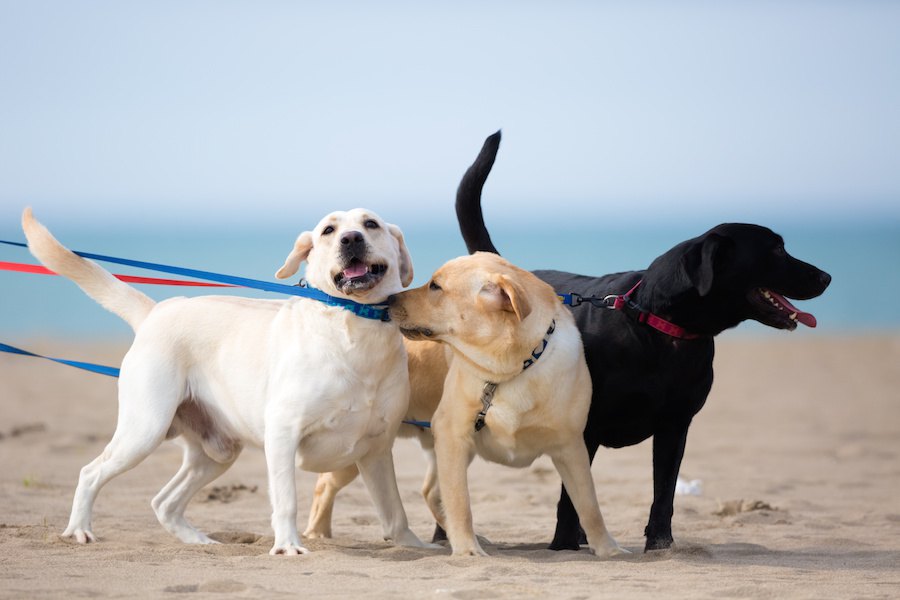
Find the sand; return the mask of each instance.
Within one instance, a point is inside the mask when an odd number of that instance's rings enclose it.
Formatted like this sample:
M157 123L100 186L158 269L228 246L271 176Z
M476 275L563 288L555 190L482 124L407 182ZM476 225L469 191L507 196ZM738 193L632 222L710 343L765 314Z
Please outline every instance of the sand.
M199 494L188 509L188 519L225 543L214 546L182 545L158 525L148 502L178 468L180 451L168 442L135 469L107 485L95 506L94 529L101 541L83 547L58 538L66 523L78 470L100 452L113 430L116 417L115 380L35 359L0 354L0 598L265 598L279 596L397 598L900 598L900 336L829 337L811 333L757 337L726 334L719 339L714 390L692 428L682 472L687 478L703 480L701 496L677 496L673 526L677 548L643 555L643 531L652 495L649 443L617 451L602 449L592 468L604 514L616 539L635 554L602 562L586 552L549 552L559 481L545 458L520 471L476 460L469 472L476 530L490 541L487 558L451 558L448 550L401 549L384 542L365 487L356 481L337 498L333 539L308 541L312 554L299 557L268 556L272 542L263 455L249 448L230 471ZM433 526L419 492L425 462L415 442L400 439L395 447L399 487L414 531L429 538ZM54 355L119 364L124 344L79 345L37 339L24 347ZM300 526L305 522L315 475L299 472Z

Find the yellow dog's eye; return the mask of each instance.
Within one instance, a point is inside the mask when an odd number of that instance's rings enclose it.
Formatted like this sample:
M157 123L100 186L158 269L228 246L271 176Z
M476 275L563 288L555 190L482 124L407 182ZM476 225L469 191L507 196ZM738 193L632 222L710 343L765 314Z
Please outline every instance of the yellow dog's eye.
M442 289L434 280L432 280L429 285L429 289L431 290L438 291Z
M334 227L332 226L328 226L323 229L322 234L323 235L328 235L334 232Z

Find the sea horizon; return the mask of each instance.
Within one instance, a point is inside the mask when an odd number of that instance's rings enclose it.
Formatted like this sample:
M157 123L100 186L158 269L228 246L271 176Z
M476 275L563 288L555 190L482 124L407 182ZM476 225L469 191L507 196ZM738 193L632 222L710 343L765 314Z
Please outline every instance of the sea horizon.
M764 223L783 236L789 253L832 274L832 284L820 298L795 303L818 318L817 329L797 328L800 335L900 332L900 312L891 299L900 294L900 277L896 266L900 257L900 220L874 220ZM153 224L109 225L76 223L54 223L51 218L47 225L67 247L78 250L272 281L301 229L289 224L207 225L200 232L184 226L163 227ZM555 269L593 275L646 268L654 258L683 240L698 236L717 223L696 222L599 224L580 222L565 226L532 222L491 224L492 217L486 217L495 245L506 258L525 269ZM55 277L0 271L0 287L3 291L0 318L0 341L9 343L42 338L90 341L128 339L132 335L129 326L85 296L73 283ZM403 230L416 269L413 286L422 285L442 262L467 253L455 221L443 225L425 222L404 224ZM140 289L157 300L177 296L223 294L265 298L281 297L275 294L244 289L231 290L140 285ZM30 263L38 262L24 249L1 246L0 261ZM749 321L724 335L766 335L780 332ZM17 224L0 224L0 240L24 241ZM104 264L111 272L162 277L167 275Z

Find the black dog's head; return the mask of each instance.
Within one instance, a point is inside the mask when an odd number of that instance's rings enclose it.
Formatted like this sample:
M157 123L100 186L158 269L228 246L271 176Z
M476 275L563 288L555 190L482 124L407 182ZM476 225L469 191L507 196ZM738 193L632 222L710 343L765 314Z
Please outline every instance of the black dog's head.
M748 224L722 224L698 237L680 244L654 261L645 274L646 308L669 315L674 322L697 334L714 335L747 319L752 319L774 328L792 330L800 323L813 328L816 324L815 317L794 307L786 298L805 300L821 295L832 280L830 275L812 265L794 258L785 251L783 238L767 228Z

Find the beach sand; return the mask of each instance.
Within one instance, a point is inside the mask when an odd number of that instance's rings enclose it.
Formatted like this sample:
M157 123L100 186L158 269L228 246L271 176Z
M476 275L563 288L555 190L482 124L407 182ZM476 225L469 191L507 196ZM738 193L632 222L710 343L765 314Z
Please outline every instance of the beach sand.
M61 539L79 469L100 453L116 422L115 380L32 358L0 354L0 598L218 598L325 597L490 599L495 598L898 598L900 587L900 336L830 337L806 331L803 335L722 336L717 344L716 381L706 407L694 421L682 470L684 477L703 480L701 496L676 496L673 526L677 549L643 555L643 532L652 496L650 443L619 450L601 449L592 469L605 518L616 539L634 555L598 561L587 552L546 551L554 527L559 478L547 459L521 470L475 461L468 471L476 530L490 541L488 558L451 558L448 550L402 549L381 541L381 530L364 486L358 480L338 495L333 539L307 541L311 554L298 557L268 556L272 540L262 451L248 448L233 468L195 498L186 515L197 526L225 543L213 546L186 546L160 528L149 501L178 468L181 450L165 442L150 458L103 489L95 506L94 527L100 543L81 546ZM429 539L433 524L419 493L425 462L415 441L399 440L394 451L400 489L414 532ZM36 339L23 347L48 354L118 365L125 344L79 345ZM306 523L315 474L298 473L300 528Z

